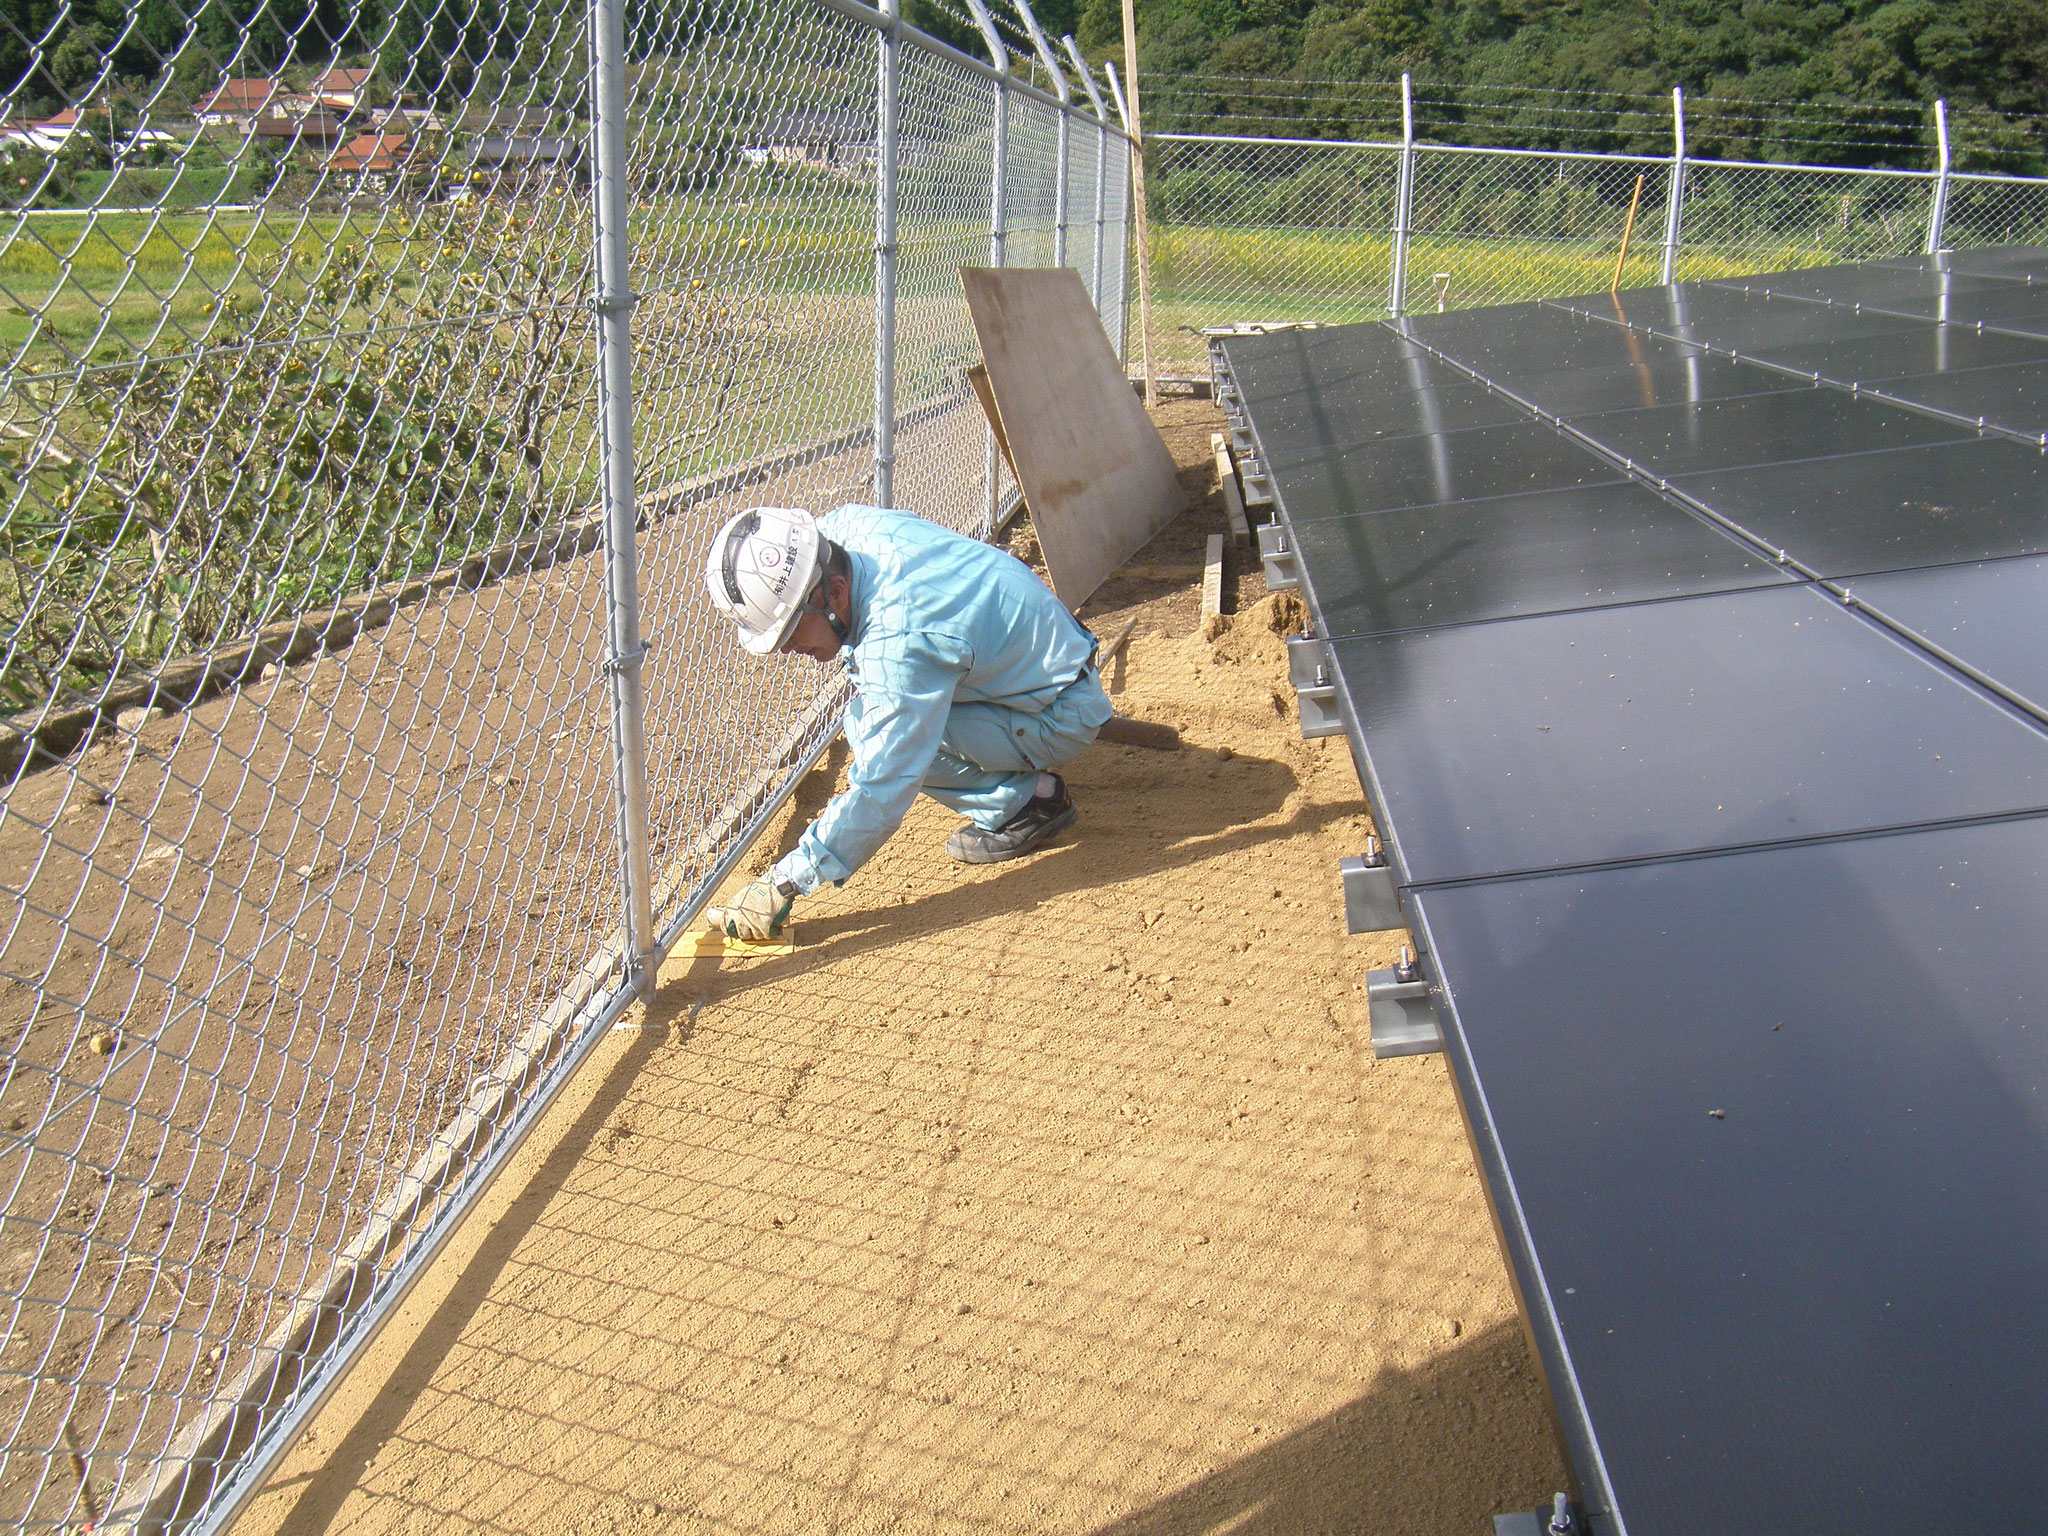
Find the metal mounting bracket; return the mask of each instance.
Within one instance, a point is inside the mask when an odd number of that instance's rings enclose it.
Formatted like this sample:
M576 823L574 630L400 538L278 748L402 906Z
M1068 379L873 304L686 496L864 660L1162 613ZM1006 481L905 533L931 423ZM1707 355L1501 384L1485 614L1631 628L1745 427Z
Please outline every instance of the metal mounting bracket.
M1342 883L1347 931L1352 934L1379 932L1405 927L1405 917L1401 909L1393 870L1375 837L1368 836L1365 854L1341 859L1338 866Z
M1300 584L1295 555L1290 546L1285 528L1277 523L1261 524L1257 530L1258 546L1268 590L1295 590ZM1252 500L1249 493L1253 478L1249 460L1239 466L1247 489L1247 504Z
M1247 506L1270 506L1275 504L1276 498L1271 479L1260 460L1255 457L1241 457L1239 461L1240 477L1243 483L1244 497Z
M1439 1052L1444 1043L1427 982L1421 978L1420 969L1404 945L1401 961L1391 968L1368 972L1367 981L1371 1044L1374 1056L1381 1059Z
M1310 636L1288 641L1290 682L1296 690L1301 733L1305 739L1313 739L1342 733L1344 726L1327 647L1323 641ZM1269 560L1266 566L1269 587L1277 585L1272 578L1273 565ZM1262 553L1266 540L1267 526L1261 528Z
M1290 685L1296 689L1315 685L1318 671L1327 668L1329 656L1326 642L1311 632L1287 640Z
M1494 1536L1582 1536L1585 1528L1578 1513L1563 1493L1556 1495L1551 1508L1498 1514L1493 1517Z

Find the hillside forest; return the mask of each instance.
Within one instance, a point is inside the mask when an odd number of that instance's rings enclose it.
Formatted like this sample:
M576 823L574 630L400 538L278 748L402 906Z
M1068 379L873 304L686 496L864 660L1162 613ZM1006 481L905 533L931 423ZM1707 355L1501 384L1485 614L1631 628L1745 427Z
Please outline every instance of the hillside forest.
M1146 128L1325 138L1384 137L1399 126L1397 79L1406 71L1417 81L1418 127L1425 137L1536 148L1669 152L1671 88L1687 91L1696 153L1746 159L1913 166L1928 164L1930 103L1947 99L1965 166L2016 171L2048 170L2048 0L1136 0ZM451 101L497 92L508 78L577 68L582 49L540 0L0 0L0 106L15 120L82 104L97 80L144 81L170 68L194 76L182 94L195 100L224 76L370 63L393 86ZM628 0L629 45L642 57L678 53L786 0ZM1072 31L1091 60L1122 59L1121 0L1036 0L1037 19L1053 38ZM907 19L975 54L984 52L963 0L903 0ZM1029 52L1008 0L990 0L1018 52Z

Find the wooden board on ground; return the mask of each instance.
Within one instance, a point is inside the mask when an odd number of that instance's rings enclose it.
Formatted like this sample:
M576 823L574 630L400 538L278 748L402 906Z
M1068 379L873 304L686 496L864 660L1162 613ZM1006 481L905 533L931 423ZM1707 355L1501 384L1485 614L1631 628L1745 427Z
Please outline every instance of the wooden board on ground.
M1235 541L1242 543L1249 541L1249 527L1245 509L1228 440L1223 433L1211 433L1211 444L1227 514Z
M1106 577L1160 531L1185 505L1171 455L1135 396L1077 274L1073 269L993 269L962 267L961 276L1000 423L1055 593L1071 609L1085 601Z

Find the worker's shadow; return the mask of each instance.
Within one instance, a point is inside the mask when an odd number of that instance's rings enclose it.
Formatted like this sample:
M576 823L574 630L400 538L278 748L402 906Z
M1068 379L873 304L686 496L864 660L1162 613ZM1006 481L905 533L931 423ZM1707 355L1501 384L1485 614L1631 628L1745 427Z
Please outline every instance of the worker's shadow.
M1066 769L1082 816L1076 831L1065 834L1053 847L1010 865L972 875L951 861L937 843L911 851L920 885L935 868L959 874L957 884L895 904L876 863L855 874L852 884L872 894L857 910L814 916L798 910L800 946L790 955L761 960L744 972L748 984L778 981L828 959L833 962L985 920L996 913L1022 913L1082 890L1103 891L1105 932L1136 924L1148 901L1144 883L1170 871L1314 833L1330 823L1360 814L1357 805L1306 806L1284 820L1270 820L1300 785L1295 772L1283 762L1185 747L1173 755L1099 745ZM845 758L838 745L807 777L794 796L796 808L776 852L787 852L833 791ZM903 840L931 836L929 829L906 823L879 858L901 857ZM1214 794L1187 793L1195 780L1216 785ZM1334 871L1330 899L1337 901Z

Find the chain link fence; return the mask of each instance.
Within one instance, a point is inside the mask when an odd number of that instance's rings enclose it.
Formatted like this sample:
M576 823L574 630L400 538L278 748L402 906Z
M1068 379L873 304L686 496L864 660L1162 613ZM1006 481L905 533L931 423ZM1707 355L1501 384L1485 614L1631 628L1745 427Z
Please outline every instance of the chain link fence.
M1471 147L1418 141L1335 142L1156 133L1147 140L1155 369L1168 376L1206 377L1205 327L1223 323L1303 321L1337 323L1602 290L1615 280L1632 205L1636 212L1618 281L1626 286L1756 273L1918 252L1930 241L1955 246L2048 241L2048 180L1981 174L1736 163L1668 157Z
M963 371L978 355L957 279L1007 223L1007 262L1076 266L1121 347L1129 154L1121 129L849 0L510 9L213 1L182 9L21 6L0 17L0 527L4 808L0 1280L0 1522L25 1530L221 1528L590 1046L608 1028L836 727L842 686L802 662L746 657L700 597L711 532L743 505L883 500L977 533L1010 501ZM1005 203L992 208L999 120L1009 117Z

